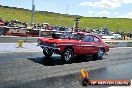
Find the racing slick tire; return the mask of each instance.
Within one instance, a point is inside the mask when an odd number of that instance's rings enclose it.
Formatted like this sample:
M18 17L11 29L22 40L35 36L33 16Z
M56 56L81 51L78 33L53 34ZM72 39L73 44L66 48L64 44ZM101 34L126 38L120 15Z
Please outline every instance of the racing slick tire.
M71 63L73 59L74 53L72 49L70 48L66 48L63 52L61 56L62 60L67 63Z
M46 48L44 49L43 50L43 54L47 57L53 56L52 55L53 53L51 49Z
M98 60L102 60L103 58L104 53L104 49L100 48L99 48L98 52L96 52L98 53L93 56L94 58L94 59Z

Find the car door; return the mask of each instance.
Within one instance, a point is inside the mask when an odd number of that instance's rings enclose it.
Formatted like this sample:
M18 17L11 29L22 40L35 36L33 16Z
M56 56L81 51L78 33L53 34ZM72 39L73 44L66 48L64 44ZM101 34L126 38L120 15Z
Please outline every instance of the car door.
M92 54L93 53L95 48L94 45L93 40L93 36L91 35L86 35L82 41L80 43L81 47L80 50L80 54Z
M94 52L97 52L98 50L98 48L103 47L103 45L101 41L97 36L93 36L94 41L93 42L95 47L94 51L95 50Z

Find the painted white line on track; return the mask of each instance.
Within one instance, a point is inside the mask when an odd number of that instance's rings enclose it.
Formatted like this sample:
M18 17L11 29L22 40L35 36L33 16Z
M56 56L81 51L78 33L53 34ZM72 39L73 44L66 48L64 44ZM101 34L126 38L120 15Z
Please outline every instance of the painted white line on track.
M33 50L35 51L0 51L0 53L21 53L28 52L26 53L31 52L42 52L42 50L37 51Z

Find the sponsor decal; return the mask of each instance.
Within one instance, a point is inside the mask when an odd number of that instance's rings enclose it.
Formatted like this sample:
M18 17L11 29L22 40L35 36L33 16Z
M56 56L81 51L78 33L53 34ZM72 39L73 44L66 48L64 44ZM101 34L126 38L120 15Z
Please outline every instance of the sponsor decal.
M95 85L101 85L114 86L130 86L131 85L131 81L129 80L108 80L110 79L106 80L99 80L101 79L97 80L94 80L89 78L89 76L88 71L85 71L83 67L81 70L81 76L79 78L79 82L80 82L82 86Z

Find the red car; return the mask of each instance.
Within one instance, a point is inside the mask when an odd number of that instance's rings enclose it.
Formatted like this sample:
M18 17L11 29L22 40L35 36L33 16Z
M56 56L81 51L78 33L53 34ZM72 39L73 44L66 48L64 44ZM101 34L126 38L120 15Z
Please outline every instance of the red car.
M74 33L70 34L70 36L65 38L65 36L64 38L62 34L61 37L61 38L55 36L55 34L53 34L52 38L39 38L38 40L38 44L43 50L43 54L48 57L51 56L52 56L53 53L61 55L62 59L66 62L71 62L74 55L94 55L92 56L96 59L103 59L104 52L105 53L109 51L109 45L103 42L99 36L92 34L91 34L80 32L76 33Z

